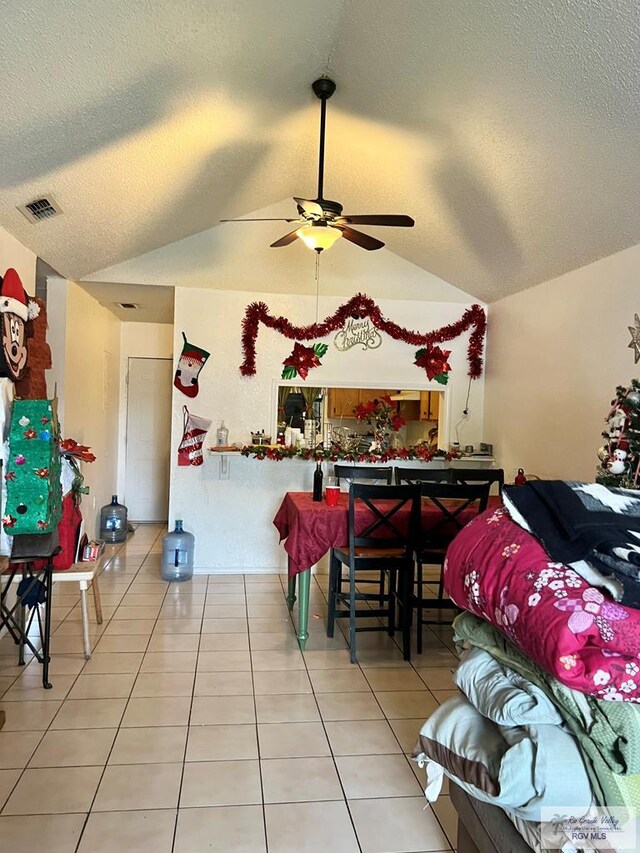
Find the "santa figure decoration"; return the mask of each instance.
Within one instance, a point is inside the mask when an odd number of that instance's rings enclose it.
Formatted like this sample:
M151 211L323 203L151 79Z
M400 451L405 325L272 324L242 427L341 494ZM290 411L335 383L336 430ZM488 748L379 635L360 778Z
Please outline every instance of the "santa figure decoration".
M183 347L175 374L174 381L174 386L188 397L192 398L196 397L199 391L198 377L201 371L209 357L210 353L194 345L187 341L186 335L182 332L183 340Z
M34 319L39 314L39 307L34 301L30 300L15 269L9 268L0 282L0 309L2 328L2 357L0 361L0 376L7 377L13 381L20 379L26 367L28 355L25 326L28 320Z

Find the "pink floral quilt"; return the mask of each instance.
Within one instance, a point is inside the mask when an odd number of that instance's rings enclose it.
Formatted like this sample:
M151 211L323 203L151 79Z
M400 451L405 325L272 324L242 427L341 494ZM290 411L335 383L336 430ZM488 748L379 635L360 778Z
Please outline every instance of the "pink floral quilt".
M486 511L466 526L449 547L444 569L446 589L456 604L495 626L535 662L567 686L605 700L640 702L640 611L616 604L606 594L591 586L569 567L552 561L536 538L513 522L504 508Z

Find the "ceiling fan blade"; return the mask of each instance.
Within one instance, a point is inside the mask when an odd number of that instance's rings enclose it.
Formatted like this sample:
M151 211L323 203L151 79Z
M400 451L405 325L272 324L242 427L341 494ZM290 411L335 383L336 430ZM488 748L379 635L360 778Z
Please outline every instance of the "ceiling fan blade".
M364 233L348 227L349 226L339 225L334 226L341 230L344 238L349 241L369 251L382 248L385 244L381 241Z
M295 241L299 229L295 229L282 237L278 240L271 244L270 247L279 247L286 246L290 244Z
M321 205L317 201L293 197L293 199L301 210L306 214L314 216L323 217L324 215L324 211Z
M298 221L297 218L243 218L241 219L221 219L220 222L246 222L269 221L274 221L291 222Z
M347 215L340 216L339 222L345 221L346 223L364 225L400 227L413 227L415 223L414 219L406 215Z

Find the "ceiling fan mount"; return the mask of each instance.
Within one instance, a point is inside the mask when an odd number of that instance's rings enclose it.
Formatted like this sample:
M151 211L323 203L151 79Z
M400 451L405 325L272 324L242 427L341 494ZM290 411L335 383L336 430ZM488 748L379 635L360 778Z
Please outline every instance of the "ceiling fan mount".
M294 218L223 220L221 222L238 221L274 221L297 222L299 226L273 243L270 247L280 247L288 245L299 238L318 253L331 246L340 236L369 251L381 248L385 245L382 241L350 227L353 224L396 227L412 227L415 221L407 215L342 215L343 207L339 202L323 198L327 100L336 92L336 83L328 77L320 77L313 82L311 88L320 102L320 130L317 198L313 199L294 198L299 216Z
M336 83L331 79L327 77L320 77L312 83L312 89L317 97L321 100L327 100L333 95L336 90Z

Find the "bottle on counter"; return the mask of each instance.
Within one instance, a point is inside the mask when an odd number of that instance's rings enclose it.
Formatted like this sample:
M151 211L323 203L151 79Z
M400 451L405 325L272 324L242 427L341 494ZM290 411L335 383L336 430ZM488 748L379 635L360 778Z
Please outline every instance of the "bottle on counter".
M216 431L216 446L228 446L228 439L229 431L226 427L222 419L220 427Z
M317 461L317 464L313 479L313 502L321 502L323 497L323 473L321 463Z

